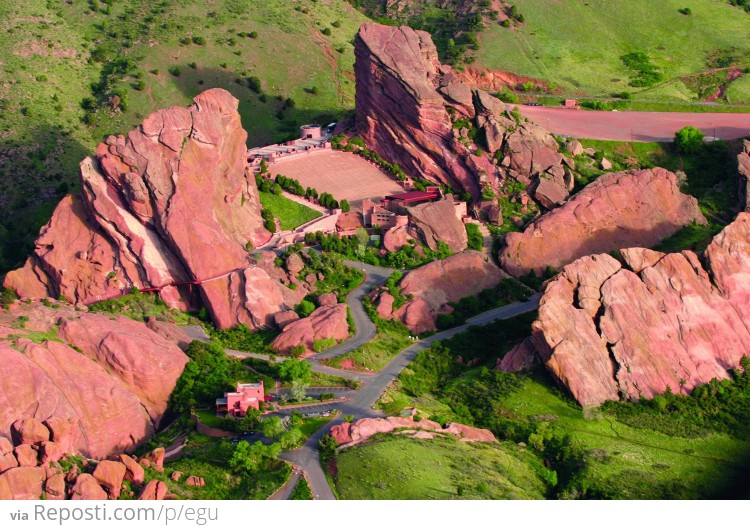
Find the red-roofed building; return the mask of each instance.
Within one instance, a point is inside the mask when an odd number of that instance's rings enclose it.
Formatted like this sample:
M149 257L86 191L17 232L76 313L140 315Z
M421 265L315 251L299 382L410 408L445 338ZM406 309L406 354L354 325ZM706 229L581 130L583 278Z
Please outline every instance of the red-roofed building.
M382 202L382 207L391 212L396 213L402 213L405 208L419 204L438 200L441 197L440 188L436 186L428 186L425 191L412 191L386 196Z
M225 397L216 399L216 410L218 415L230 414L233 416L240 418L245 416L250 408L260 410L260 402L265 400L263 382L238 384L237 392L225 393Z

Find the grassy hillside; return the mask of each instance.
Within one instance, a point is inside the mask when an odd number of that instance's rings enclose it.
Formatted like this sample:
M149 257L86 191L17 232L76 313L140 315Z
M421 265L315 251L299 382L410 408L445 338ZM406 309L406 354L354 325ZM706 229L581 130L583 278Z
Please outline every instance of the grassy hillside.
M549 376L543 369L527 376L493 371L496 361L530 330L529 325L536 316L532 314L499 322L458 335L421 353L404 371L377 405L390 414L399 414L404 407L416 406L422 416L441 422L455 421L491 429L498 437L527 444L527 453L536 456L555 469L558 482L548 495L555 498L632 498L649 499L680 498L717 498L740 495L748 486L743 482L750 460L750 443L746 434L717 432L712 415L703 415L708 422L701 433L684 433L671 407L661 414L661 420L634 410L629 418L621 418L610 409L584 411L568 396L553 386ZM740 406L745 398L738 397L722 403Z
M631 86L634 75L633 69L626 67L621 58L625 54L643 52L664 78L655 84L658 88L640 93L639 98L659 100L693 100L711 79L690 79L662 85L676 78L705 71L709 68L737 64L745 68L749 66L747 58L750 45L747 28L750 24L750 15L741 8L716 0L569 0L558 2L539 0L514 0L515 5L524 16L524 25L507 28L494 23L480 35L480 48L477 54L479 64L490 68L538 78L555 84L566 94L605 96L623 91L640 92L643 88ZM746 80L741 80L743 87L732 89L728 97L731 102L750 102ZM690 15L681 14L678 9L690 8Z
M344 499L514 499L543 499L547 490L546 478L553 476L536 458L514 444L497 444L463 443L451 437L422 440L399 436L389 435L380 437L371 443L346 449L338 455L336 485L340 497Z
M24 2L0 4L0 69L4 81L0 85L0 234L0 273L22 262L40 226L47 220L60 196L78 187L78 164L107 134L124 133L156 109L176 105L187 105L198 92L213 87L228 88L239 100L243 124L249 133L249 146L277 141L295 134L299 124L314 121L330 122L353 107L353 47L350 43L364 17L343 0L326 1L300 0L291 4L283 0L183 0L102 2L98 0L66 2L31 0Z

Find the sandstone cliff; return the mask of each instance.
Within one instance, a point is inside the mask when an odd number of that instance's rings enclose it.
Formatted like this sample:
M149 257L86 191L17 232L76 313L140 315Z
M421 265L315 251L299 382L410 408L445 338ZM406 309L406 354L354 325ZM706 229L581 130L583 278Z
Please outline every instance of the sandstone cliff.
M523 363L522 354L535 353L552 373L582 405L597 405L607 400L648 398L670 389L675 393L689 393L695 386L716 378L728 378L728 369L737 368L741 357L750 353L750 214L743 213L713 239L702 259L692 252L665 254L641 248L624 249L620 252L623 263L605 254L584 257L568 265L546 285L531 339L524 348L518 348L513 361Z
M406 26L396 27L369 23L362 25L355 39L356 107L357 130L368 146L389 161L397 163L412 177L429 179L469 193L477 201L485 187L501 189L507 176L525 183L535 198L545 207L554 207L566 198L574 182L569 169L573 162L562 155L554 138L543 129L512 114L499 99L481 90L469 88L448 66L440 64L435 46L429 34ZM469 130L458 119L470 120L480 146L486 153L480 153L469 137Z
M661 168L604 174L560 207L544 215L520 233L510 233L505 238L505 245L498 254L501 266L509 273L515 276L525 275L532 270L539 274L548 266L558 269L582 256L615 250L626 247L639 246L651 247L693 221L703 225L705 220L694 198L680 192L675 174Z
M740 205L743 211L750 211L750 141L746 140L743 143L743 149L738 156L739 181L739 189Z
M294 305L304 296L304 290L295 295L274 276L271 267L250 260L247 248L265 243L271 236L263 227L255 178L246 171L246 133L241 126L237 100L224 90L211 89L195 97L195 104L186 109L175 107L156 112L126 136L111 136L97 148L96 155L81 162L82 195L63 198L37 241L35 251L22 269L8 274L3 285L16 290L21 297L63 296L73 302L87 304L122 294L132 288L156 289L167 305L182 308L204 303L219 328L242 322L253 328L272 324L272 313Z
M44 420L55 418L70 422L73 429L63 452L79 452L90 457L101 457L131 448L154 433L165 411L170 394L188 359L175 343L150 330L143 324L129 319L75 311L71 307L54 302L50 308L38 303L15 302L6 310L0 310L0 430L10 429L12 423L21 418L28 417Z

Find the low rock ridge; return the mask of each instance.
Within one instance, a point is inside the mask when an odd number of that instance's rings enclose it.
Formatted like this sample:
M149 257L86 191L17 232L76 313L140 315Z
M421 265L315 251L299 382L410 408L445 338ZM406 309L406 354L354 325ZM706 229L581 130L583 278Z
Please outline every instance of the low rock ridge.
M630 248L619 251L622 262L606 254L583 257L568 265L546 285L531 338L501 361L501 368L513 370L541 361L582 406L598 405L608 400L650 398L669 389L675 393L688 393L696 386L717 378L729 378L728 371L739 367L739 360L750 353L750 213L742 213L715 238L701 257L690 251L667 254L642 248Z
M363 418L351 423L347 422L333 426L330 431L330 435L334 438L339 446L349 447L365 441L377 433L391 433L400 429L406 434L419 439L430 439L441 434L448 434L456 436L462 442L498 442L491 431L455 423L450 423L444 428L439 423L425 419L417 421L410 417L392 417L383 418Z
M544 215L527 227L523 232L507 234L499 254L500 265L510 274L518 277L533 271L539 276L548 266L558 269L580 257L635 246L652 247L691 222L702 224L706 223L695 198L680 191L675 174L662 168L606 173L576 194L562 206Z
M514 113L497 98L480 89L470 88L449 66L440 64L436 48L429 34L406 26L397 27L368 23L362 25L355 39L356 109L356 128L366 144L390 162L398 163L412 178L424 178L448 185L458 191L467 192L478 202L485 188L501 189L507 176L525 184L534 198L547 208L552 208L565 200L573 186L571 170L575 162L562 154L555 138L545 130ZM481 143L474 144L472 137Z
M296 301L262 266L253 263L246 249L264 244L272 236L264 229L255 177L246 170L246 133L241 126L237 100L224 90L212 89L197 95L189 108L174 107L158 111L125 136L111 136L98 146L96 155L81 162L82 194L63 199L37 240L35 250L22 269L9 273L3 283L23 297L64 297L76 304L87 304L123 294L134 287L156 291L168 305L183 309L203 303L219 327L228 327L242 322L254 328L272 324L271 315Z
M456 302L465 297L475 295L485 289L497 286L508 275L486 259L482 253L472 250L468 250L427 264L410 272L399 284L401 294L410 299L394 310L394 297L385 290L379 292L376 301L379 315L386 319L398 319L414 333L420 333L436 329L435 320L439 314L453 312L448 302Z
M143 324L127 318L81 312L55 301L47 301L49 307L37 302L28 303L16 301L6 310L0 310L0 430L9 430L18 420L29 419L46 422L49 432L40 424L13 431L25 437L29 429L36 429L33 435L43 442L51 431L55 444L51 450L61 453L79 453L91 458L99 458L131 449L154 434L165 412L170 395L188 359L176 344L151 330ZM54 438L57 429L65 438Z

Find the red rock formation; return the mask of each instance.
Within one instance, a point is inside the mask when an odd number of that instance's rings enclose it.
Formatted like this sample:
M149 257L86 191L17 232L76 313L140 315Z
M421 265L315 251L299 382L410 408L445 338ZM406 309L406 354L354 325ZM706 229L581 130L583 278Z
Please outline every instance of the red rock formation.
M411 418L403 417L388 417L386 418L364 418L351 423L345 422L332 427L330 433L339 445L351 446L364 441L378 433L390 433L398 429L417 429L432 432L438 432L456 435L463 442L497 442L497 440L489 430L476 428L456 423L451 423L444 429L436 422L428 420L415 421ZM435 435L421 435L413 434L415 438L431 438Z
M676 393L689 393L695 386L716 378L728 378L727 370L738 367L741 357L750 353L750 214L743 213L714 239L705 252L705 268L693 252L666 254L638 248L621 250L624 265L606 254L581 258L570 264L546 286L531 341L543 363L582 405L597 405L609 399L651 397L668 389Z
M530 186L536 198L546 207L555 206L566 197L573 184L572 175L563 165L563 157L554 138L542 128L514 116L499 99L469 85L449 67L439 64L436 49L429 34L406 27L396 27L367 23L362 26L355 40L356 106L357 130L368 146L389 161L397 163L411 176L449 185L455 189L467 192L477 201L484 187L502 188L504 177L510 176ZM454 130L453 123L458 117L472 119L486 141L480 147L491 156L473 155L477 147L470 144L466 128ZM497 154L504 161L500 167L490 160Z
M412 237L418 239L424 243L432 250L438 250L438 243L442 242L446 244L452 252L459 252L467 248L468 238L464 225L456 215L452 196L448 195L445 199L429 203L426 203L408 208L409 224L408 230Z
M548 265L557 269L581 256L636 246L653 246L691 222L706 223L694 198L680 192L673 173L661 168L605 174L582 190L562 206L544 215L520 233L509 233L505 239L505 246L499 253L501 265L507 272L515 276L524 275L533 270L539 275Z
M120 460L126 468L124 479L131 482L137 486L143 485L145 473L143 467L140 466L133 457L125 454L120 454Z
M282 331L272 342L272 348L282 352L286 352L300 345L304 346L308 351L312 351L314 342L323 339L333 339L341 342L349 337L349 329L346 303L319 307L309 316L290 323L284 327Z
M418 333L435 328L434 321L438 313L445 310L448 303L457 301L464 297L478 294L484 289L497 286L508 275L487 260L481 253L474 251L465 251L442 260L438 260L411 271L400 283L402 294L414 297L392 314L405 324L414 332Z
M138 500L164 500L168 491L168 488L165 483L154 479L148 482L139 495Z
M109 497L113 499L119 498L121 488L126 472L126 466L122 463L117 461L103 460L96 467L92 475L101 486L106 490Z
M101 487L93 476L87 473L78 475L71 491L72 493L71 500L107 500L107 494Z
M42 487L46 477L46 472L44 468L38 467L19 467L5 472L0 477L0 500L39 500L42 495Z
M30 319L26 324L29 329L47 333L57 330L57 336L42 343L35 343L24 337L27 329L12 329L16 337L0 342L0 436L13 425L13 440L41 445L42 462L52 462L64 452L80 452L89 457L101 457L130 448L152 434L166 408L167 400L188 359L178 347L139 323L126 319L78 312L69 307L49 308L37 303L26 304L18 301L11 311L0 311L0 327L10 328L20 315Z
M3 285L15 289L21 297L64 296L76 303L87 304L124 293L132 288L161 288L160 295L169 305L183 308L196 302L188 282L208 282L195 286L219 327L227 327L242 321L256 328L271 322L268 309L252 310L258 304L254 282L263 281L266 289L276 280L255 268L242 272L237 270L252 267L245 248L248 243L255 247L267 241L271 235L263 228L256 185L253 176L246 172L246 133L241 127L237 100L224 90L211 89L195 97L195 104L187 109L175 107L156 112L126 136L111 137L97 147L96 157L81 162L82 195L64 198L41 233L34 252L23 269L9 273Z

